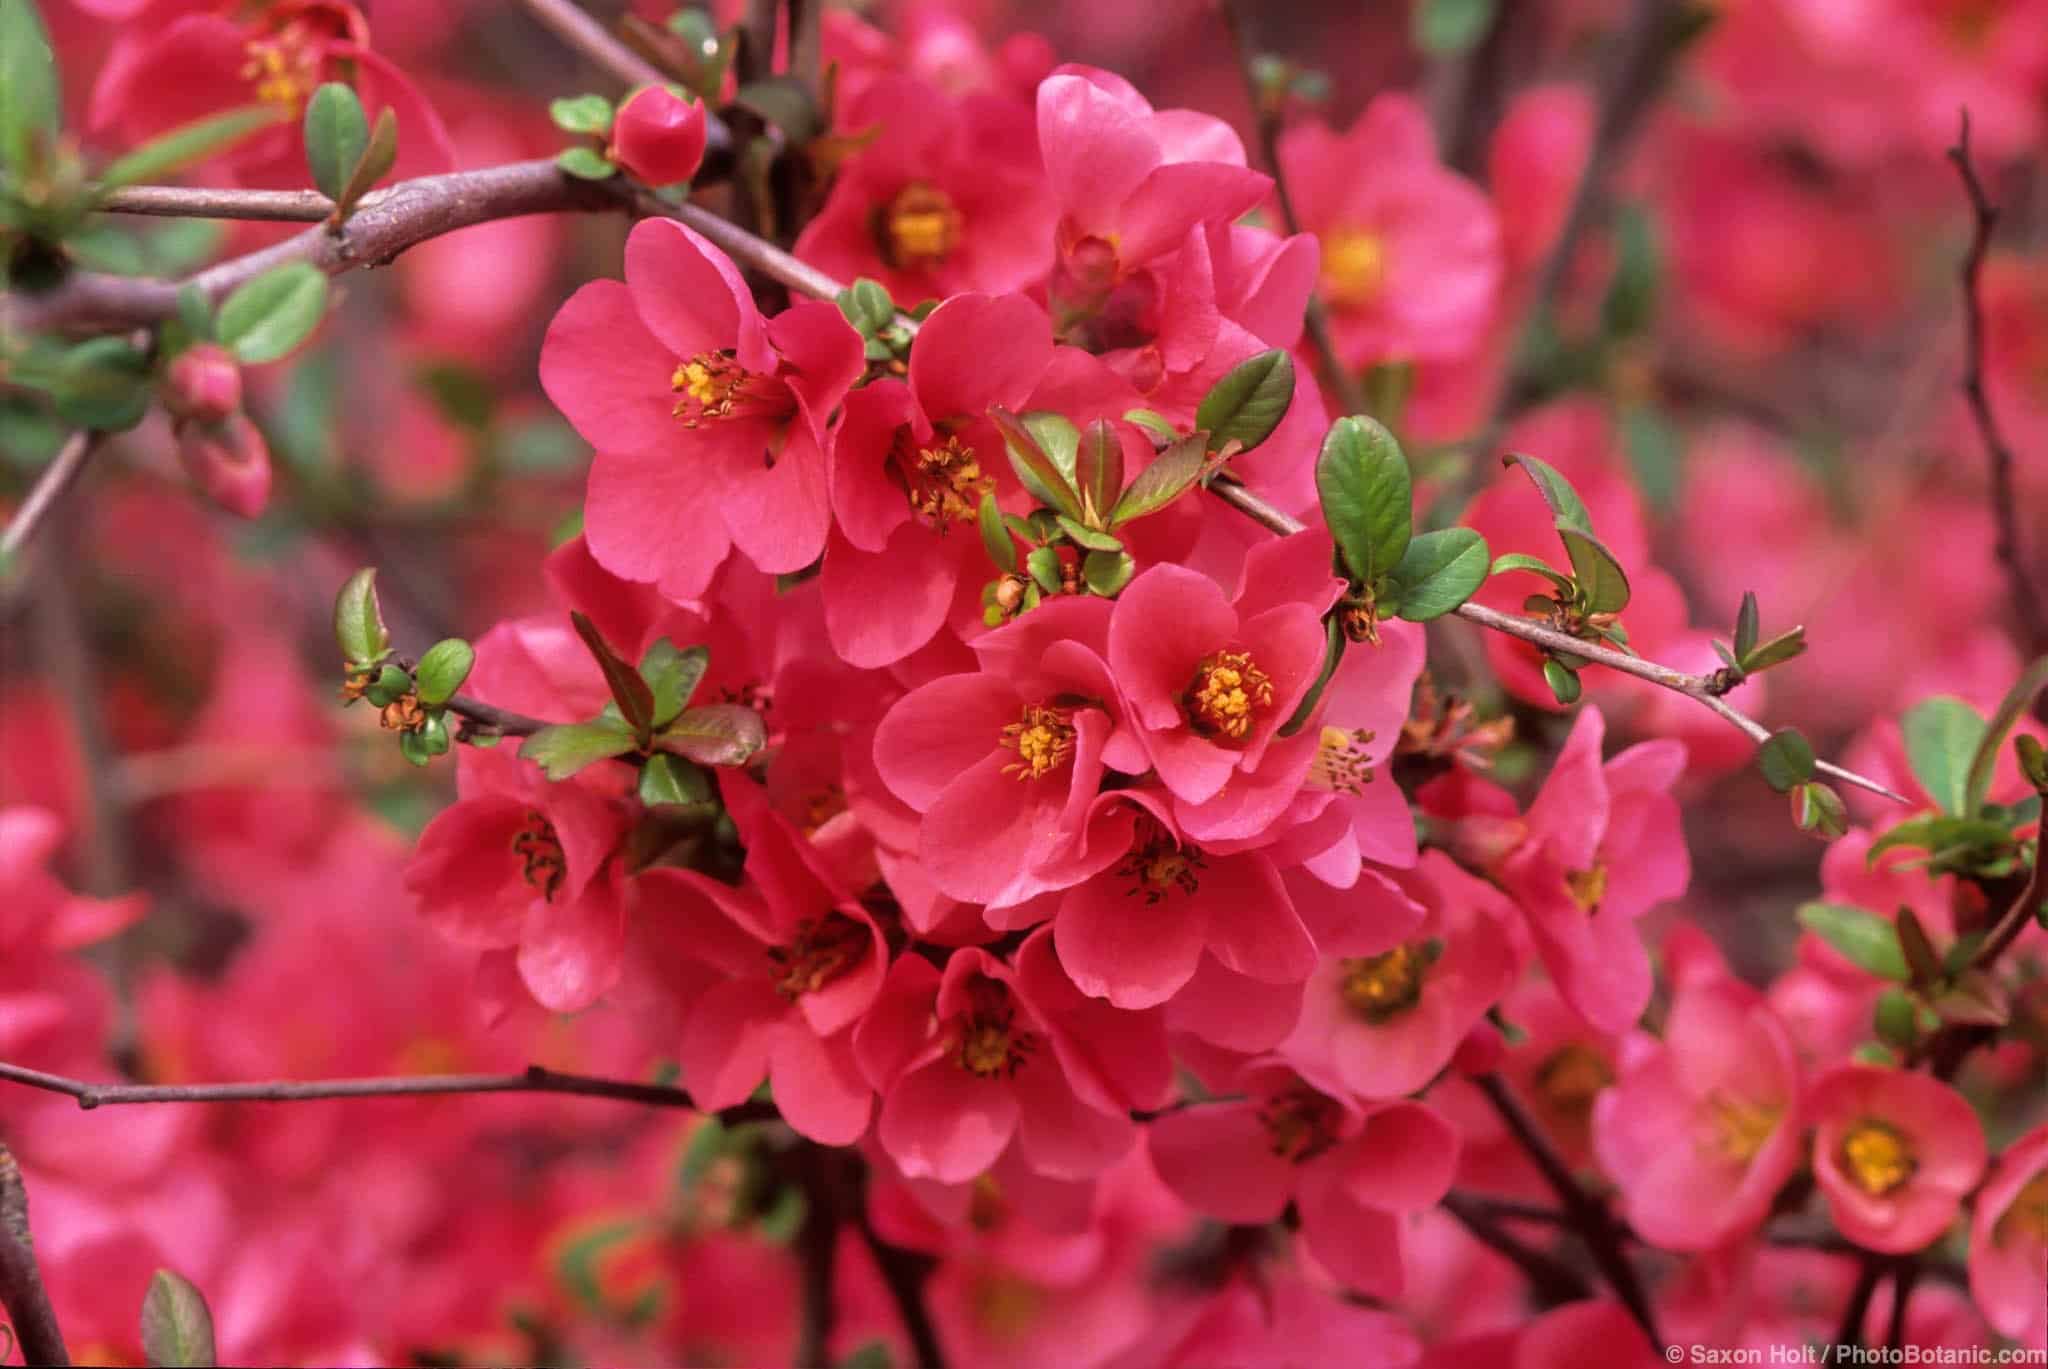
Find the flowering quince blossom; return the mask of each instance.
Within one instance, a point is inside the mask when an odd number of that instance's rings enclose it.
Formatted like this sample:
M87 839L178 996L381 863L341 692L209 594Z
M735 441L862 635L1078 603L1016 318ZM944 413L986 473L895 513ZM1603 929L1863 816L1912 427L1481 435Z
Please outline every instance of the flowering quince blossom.
M1814 1079L1806 1098L1806 1114L1815 1129L1811 1164L1835 1223L1849 1239L1876 1251L1901 1252L1919 1249L1937 1238L1956 1217L1962 1197L1979 1183L1987 1157L1982 1126L1966 1101L1949 1086L1926 1075L1857 1064L1843 1064Z
M2035 1128L2005 1151L1977 1196L1970 1234L1970 1286L1977 1304L1998 1332L2022 1344L2039 1343L2048 1332L2048 1311L2038 1293L2048 1279L2048 1126Z
M663 88L651 85L636 92L618 108L611 134L611 148L615 161L630 174L654 186L688 182L701 164L707 137L705 111L701 101L682 98Z

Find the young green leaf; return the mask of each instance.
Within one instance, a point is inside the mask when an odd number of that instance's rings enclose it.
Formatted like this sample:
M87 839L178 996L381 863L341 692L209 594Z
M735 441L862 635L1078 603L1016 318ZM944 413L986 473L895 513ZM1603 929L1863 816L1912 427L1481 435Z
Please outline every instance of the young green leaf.
M1167 444L1179 441L1182 435L1174 425L1162 415L1151 409L1135 408L1125 412L1121 418L1134 424L1151 434L1156 441Z
M1940 959L1917 916L1910 907L1901 905L1897 911L1895 926L1900 947L1911 972L1911 980L1915 985L1924 987L1932 984L1944 975Z
M1613 234L1616 247L1616 263L1602 307L1602 329L1609 338L1626 338L1644 331L1654 321L1661 264L1655 229L1647 211L1639 205L1623 205L1616 217Z
M550 781L565 780L598 761L623 755L636 749L636 741L631 729L623 722L605 715L588 722L544 727L533 733L520 747L519 756L539 764Z
M351 171L337 200L338 206L344 214L351 211L369 190L392 169L396 161L399 131L395 110L387 105L380 113L371 133L368 144Z
M1454 527L1413 536L1402 558L1389 573L1399 590L1397 613L1401 619L1423 623L1455 610L1474 594L1488 575L1488 548L1482 535L1472 528Z
M1489 576L1519 571L1537 574L1549 579L1557 589L1559 599L1568 600L1574 593L1574 583L1571 577L1538 557L1520 553L1507 553L1496 558L1491 564Z
M993 406L989 412L989 416L1003 436L1012 467L1029 493L1048 507L1077 518L1081 512L1078 496L1060 468L1048 454L1027 424L1002 406Z
M1134 478L1118 499L1108 521L1112 528L1162 509L1194 485L1207 465L1207 450L1203 436L1198 433L1178 440L1158 453L1152 462Z
M1631 596L1631 589L1625 572L1614 555L1591 534L1582 530L1565 519L1559 518L1555 526L1568 552L1587 610L1596 613L1618 613L1627 606Z
M212 341L214 334L214 320L212 306L204 290L196 284L188 282L179 289L176 300L178 322L184 327L193 342Z
M140 1338L147 1361L155 1366L213 1366L217 1361L213 1321L204 1296L192 1283L168 1269L158 1269L150 1281L140 1313Z
M305 154L315 187L330 200L339 202L351 175L369 144L370 126L359 97L351 87L341 82L327 82L318 87L307 105L304 120Z
M1976 816L1981 811L1993 777L1998 751L2011 729L2030 706L2043 687L2048 685L2048 655L2035 660L2008 692L1993 715L1971 757L1966 775L1963 812L1965 816Z
M550 117L555 126L568 133L603 136L610 132L614 116L614 108L609 100L598 94L583 94L578 96L557 98L551 101L549 107Z
M578 610L570 613L572 624L599 666L622 718L641 748L645 748L651 739L654 723L654 697L648 682L607 644L589 619Z
M53 140L61 124L62 106L57 63L47 33L33 0L0 0L0 164L18 177L25 177L39 149Z
M1326 649L1321 668L1315 681L1294 712L1279 730L1279 735L1285 737L1296 735L1305 725L1314 712L1341 660L1347 641L1338 613L1334 613L1325 619L1326 633Z
M655 747L703 765L727 767L745 765L766 743L765 728L756 710L739 704L716 704L687 709L655 738Z
M1431 58L1455 57L1468 51L1479 43L1493 22L1499 0L1421 0L1411 14L1411 37L1416 47Z
M1770 787L1782 793L1790 792L1794 786L1810 781L1815 771L1815 757L1811 745L1796 728L1784 728L1774 733L1759 746L1757 764Z
M692 805L708 802L713 796L713 789L708 776L700 767L679 756L659 753L649 758L641 772L637 794L643 803L651 807L666 805Z
M567 174L583 179L597 181L608 179L617 174L617 167L592 148L579 146L566 149L556 155L555 161L558 168Z
M1917 781L1943 813L1967 817L1971 763L1987 733L1987 722L1968 704L1953 696L1939 695L1923 700L1905 713L1900 722L1910 768Z
M1828 841L1846 834L1848 826L1847 810L1842 800L1832 787L1817 781L1810 781L1799 785L1792 792L1792 808L1795 826Z
M1554 518L1571 523L1575 527L1590 534L1592 530L1590 515L1583 501L1568 480L1552 466L1535 457L1512 452L1503 461L1503 465L1519 465L1537 486Z
M1795 627L1756 647L1740 658L1740 666L1745 672L1754 674L1791 660L1806 649L1803 625Z
M1020 422L1068 485L1078 492L1077 473L1080 434L1074 424L1063 415L1049 411L1032 411L1020 416Z
M405 758L415 766L424 766L450 749L451 739L443 714L430 712L417 729L399 733L400 749Z
M338 591L334 613L335 637L346 661L357 667L365 667L382 660L390 651L390 636L383 620L375 586L376 568L367 566L354 573Z
M1114 425L1105 419L1097 419L1082 430L1076 456L1075 485L1081 498L1086 522L1100 525L1115 505L1124 483L1124 453L1120 435Z
M1058 519L1059 525L1070 541L1089 551L1117 552L1122 550L1122 542L1114 535L1093 529L1078 521L1059 514Z
M1048 593L1059 593L1063 583L1062 562L1056 550L1048 546L1040 546L1032 549L1026 556L1026 566L1033 579Z
M376 707L383 708L412 692L416 682L411 674L395 664L385 663L363 690L363 697Z
M1895 824L1873 842L1866 854L1866 863L1873 865L1881 854L1896 847L1936 851L1980 849L1989 854L2012 845L2012 832L2003 824L1984 818L1968 818L1928 814Z
M652 724L656 729L666 726L688 705L708 668L710 650L701 644L679 649L664 636L649 646L640 663L639 673L649 686L652 699Z
M2033 735L2023 734L2014 739L2016 759L2024 779L2037 791L2036 800L2037 805L2041 794L2048 791L2048 750Z
M1407 461L1393 435L1373 419L1353 416L1338 419L1326 435L1317 462L1315 477L1324 516L1344 563L1354 579L1368 585L1392 570L1405 554L1413 531L1412 485Z
M222 303L215 319L219 341L240 361L253 365L277 361L295 350L318 325L327 301L328 277L311 263L300 261L278 266L235 289Z
M984 491L978 511L978 526L986 551L998 569L1006 573L1015 573L1018 562L1015 542L991 491Z
M447 638L434 644L420 658L416 672L418 695L423 704L434 706L445 704L462 686L474 665L475 651L468 642L459 638Z
M1083 558L1081 570L1083 580L1092 592L1102 597L1112 597L1128 584L1135 574L1136 562L1127 551L1119 549L1115 551L1091 551Z
M1197 407L1195 428L1209 432L1208 447L1215 452L1234 439L1242 450L1252 450L1265 440L1283 419L1293 394L1295 382L1292 362L1285 350L1273 349L1256 355L1239 364L1215 383Z
M277 123L281 116L277 106L265 104L234 109L186 123L152 140L108 165L98 180L101 193L146 181L158 180L224 150L252 133Z
M1547 657L1543 663L1544 678L1558 703L1565 705L1574 704L1582 694L1582 684L1575 671L1554 657Z
M1756 647L1759 630L1759 613L1757 597L1753 591L1746 591L1742 599L1733 636L1733 654L1738 662L1749 655Z
M50 391L57 416L75 426L105 431L121 431L138 424L147 412L153 396L148 358L124 338L107 336L88 339L67 349L58 362Z
M1821 938L1853 964L1870 973L1903 984L1910 979L1911 973L1895 927L1885 919L1860 908L1823 902L1810 902L1801 906L1796 913L1798 923Z

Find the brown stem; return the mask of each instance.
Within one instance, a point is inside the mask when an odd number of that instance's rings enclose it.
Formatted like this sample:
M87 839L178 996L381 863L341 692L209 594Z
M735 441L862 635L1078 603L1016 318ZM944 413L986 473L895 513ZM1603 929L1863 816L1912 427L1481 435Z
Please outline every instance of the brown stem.
M1834 1339L1836 1346L1862 1346L1862 1331L1877 1287L1892 1262L1886 1257L1865 1251L1856 1283L1844 1310L1843 1317Z
M1604 1203L1590 1196L1579 1183L1566 1163L1498 1075L1478 1076L1476 1083L1557 1196L1572 1229L1581 1237L1600 1272L1657 1349L1663 1346L1652 1308L1622 1247L1621 1230Z
M1527 1280L1538 1301L1546 1308L1593 1297L1593 1291L1581 1274L1545 1252L1526 1243L1502 1227L1496 1204L1454 1191L1446 1195L1441 1205L1476 1239L1514 1263Z
M544 721L497 707L458 693L446 703L447 710L502 735L509 736L526 736L552 725Z
M629 87L666 84L666 75L612 35L595 19L572 0L521 0L526 10L563 42L598 67ZM718 134L723 135L723 126L714 119Z
M57 1320L41 1278L35 1256L28 1220L28 1199L18 1166L5 1144L0 1144L0 1307L4 1307L20 1344L24 1364L68 1366L70 1362Z
M1235 0L1223 0L1219 7L1250 99L1262 158L1271 171L1282 222L1289 236L1302 232L1279 153L1280 111L1261 88L1254 69L1255 56ZM1304 328L1343 414L1365 414L1365 399L1357 381L1338 355L1321 300L1312 293L1306 307Z
M0 568L9 565L28 543L62 495L76 480L97 445L99 434L80 429L67 439L57 454L38 476L28 495L0 533Z
M856 1205L854 1217L861 1235L877 1265L911 1341L916 1369L945 1369L946 1359L926 1304L924 1290L936 1261L930 1256L891 1245L882 1240L871 1224L863 1203Z
M2015 455L1998 422L1985 385L1983 366L1986 330L1981 299L1981 272L2001 209L1989 200L1971 159L1969 113L1966 107L1961 112L1958 140L1947 152L1962 181L1974 215L1974 236L1958 271L1966 325L1966 349L1961 385L1990 463L1993 489L1991 503L1998 530L1994 550L2008 582L2012 602L2031 652L2048 651L2048 617L2029 575L2020 549L2017 523L2019 504L2014 485Z

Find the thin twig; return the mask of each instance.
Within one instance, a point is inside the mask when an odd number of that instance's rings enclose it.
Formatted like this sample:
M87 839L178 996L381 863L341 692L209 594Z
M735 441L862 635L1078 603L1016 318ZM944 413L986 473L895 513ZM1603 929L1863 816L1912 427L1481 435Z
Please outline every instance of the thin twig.
M1834 1340L1835 1345L1854 1347L1863 1345L1863 1328L1878 1284L1890 1266L1889 1258L1865 1251L1856 1281L1846 1306Z
M1557 1208L1537 1203L1453 1189L1452 1195L1471 1210L1496 1219L1535 1222L1550 1225L1569 1225L1569 1216Z
M1600 1272L1654 1345L1663 1346L1653 1310L1622 1247L1620 1228L1602 1202L1589 1195L1573 1175L1570 1168L1498 1075L1483 1075L1475 1081L1558 1198L1573 1230L1581 1237Z
M1714 692L1713 681L1574 637L1534 621L1468 602L1455 609L1457 615L1479 625L1551 650L1572 654L1694 699L1760 743L1771 735L1770 729L1739 711ZM1285 536L1304 530L1306 525L1233 480L1218 479L1209 486L1211 492L1274 533ZM1877 782L1827 762L1816 762L1816 771L1903 804L1907 799Z
M26 498L0 533L0 566L8 566L28 543L58 500L77 478L97 444L99 434L81 429L68 438L57 454L39 475Z
M446 705L447 710L503 736L527 736L551 725L543 720L493 706L468 696L458 694L449 699Z
M0 1144L0 1307L4 1307L13 1326L26 1365L70 1365L68 1353L36 1261L28 1219L28 1200L18 1165L4 1144Z
M1501 1226L1496 1203L1453 1191L1444 1196L1441 1206L1476 1239L1509 1260L1525 1276L1533 1293L1545 1307L1587 1299L1594 1294L1586 1279L1577 1271L1551 1255L1524 1242Z
M864 1203L855 1204L854 1217L859 1231L875 1261L912 1343L913 1363L920 1369L945 1369L946 1359L925 1302L924 1287L936 1262L931 1256L897 1247L882 1240L870 1221Z
M670 1086L563 1073L536 1065L516 1074L429 1075L293 1081L282 1080L185 1084L98 1084L0 1062L0 1079L74 1098L82 1111L113 1105L164 1103L292 1102L364 1097L498 1093L545 1093L598 1097L662 1107L697 1108L686 1091ZM772 1107L745 1103L716 1114L729 1124L775 1117Z
M557 37L592 63L628 86L664 85L668 79L665 74L610 34L603 25L571 0L522 0L526 10Z
M1966 350L1961 384L1990 463L1992 482L1991 504L1998 532L1993 550L2008 579L2013 606L2032 652L2048 650L2048 615L2033 584L2020 549L2018 531L2019 503L2014 484L2015 455L1996 418L1985 384L1983 365L1986 332L1981 297L1981 272L2001 209L1989 200L1970 155L1970 116L1966 107L1961 112L1958 140L1947 152L1963 182L1974 216L1974 234L1959 271L1966 327Z
M1221 0L1221 13L1242 73L1253 112L1262 157L1271 172L1282 222L1289 236L1302 232L1279 153L1280 112L1262 89L1255 72L1255 56L1235 0ZM1364 392L1336 350L1321 300L1312 292L1306 306L1304 328L1343 414L1365 414Z

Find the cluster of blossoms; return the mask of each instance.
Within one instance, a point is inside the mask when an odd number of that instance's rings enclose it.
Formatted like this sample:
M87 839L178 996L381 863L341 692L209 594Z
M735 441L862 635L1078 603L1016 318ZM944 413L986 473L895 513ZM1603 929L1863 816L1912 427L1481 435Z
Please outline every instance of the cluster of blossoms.
M476 639L401 658L365 574L336 610L352 718L453 771L454 795L404 837L348 800L337 735L280 626L291 605L157 490L111 504L94 533L126 575L150 574L137 529L178 548L165 634L221 644L205 707L175 726L157 698L135 699L123 748L231 749L252 734L289 756L146 799L192 944L149 946L149 899L77 897L48 868L67 825L94 823L60 697L9 684L0 743L60 738L0 780L0 1060L90 1081L147 1080L449 1074L538 1063L681 1088L693 1112L589 1125L537 1094L451 1124L453 1104L383 1099L359 1113L134 1110L109 1125L48 1094L0 1092L0 1138L29 1175L45 1272L79 1356L127 1357L147 1271L174 1266L207 1292L224 1347L291 1358L723 1358L910 1356L926 1331L956 1364L1651 1364L1664 1344L1793 1348L1840 1333L1926 1348L2048 1342L2048 956L2037 851L2047 729L2025 716L2042 684L1994 624L1998 572L1972 564L1941 590L1862 576L1840 634L1758 644L1752 586L1793 597L1880 533L1829 528L1789 446L1743 425L1703 429L1682 514L1647 493L1645 450L1676 440L1652 413L1625 224L1539 285L1596 135L1582 89L1534 86L1500 118L1484 182L1449 165L1419 98L1379 94L1341 131L1311 115L1270 138L1286 201L1224 119L1154 104L1122 77L916 9L893 35L833 11L820 38L833 95L807 153L814 204L782 236L799 262L856 285L804 300L677 217L646 216L624 237L622 279L585 280L553 312L537 352L540 389L590 450L577 519L544 558L544 596L492 585L530 545L477 551ZM1692 205L1723 182L1787 240L1868 227L1753 150L1795 119L1774 44L1839 37L1816 138L1844 178L1926 151L1926 110L1875 109L1902 42L1791 2L1730 6L1697 63L1747 120L1652 130L1714 174L1661 169L1630 192L1672 217L1677 291L1719 356L1755 358L1871 306L1772 271ZM252 100L288 114L206 165L224 186L301 185L299 121L327 81L400 124L399 179L535 149L457 91L422 93L341 1L76 0L57 42L103 52L88 126L127 143ZM1832 841L1776 976L1719 948L1681 807L1756 755L1697 699L1530 636L1423 624L1461 603L1688 673L1730 708L1856 733L1846 757L1910 804L1819 788L1810 749L1785 784ZM556 225L511 221L406 256L407 360L454 353L488 374L493 333L544 310ZM704 90L652 86L559 124L596 138L563 165L672 209L735 120L722 70ZM1573 356L1612 392L1525 399L1501 445L1538 456L1461 492L1453 441L1485 425L1526 295L1594 284L1607 330ZM192 483L231 513L262 514L273 478L231 345L201 337L157 382ZM1967 57L1920 17L1945 92L1967 88L1995 156L2034 146L2048 74L2019 20L1988 16ZM488 479L462 464L503 437L408 393L364 483L421 509ZM1991 363L2028 432L2048 433L2039 320L2012 303ZM1877 528L1988 541L1972 493L1912 513L1898 484L1870 515ZM1936 643L1905 684L1881 676L1889 621L1918 612ZM1478 549L1469 583L1412 568L1423 546ZM95 943L123 982L121 1006L71 952ZM416 15L393 23L424 53L449 36ZM463 1270L462 1287L404 1277L434 1262ZM825 1299L828 1344L797 1329ZM301 472L308 497L350 482ZM1343 414L1362 381L1375 418Z

